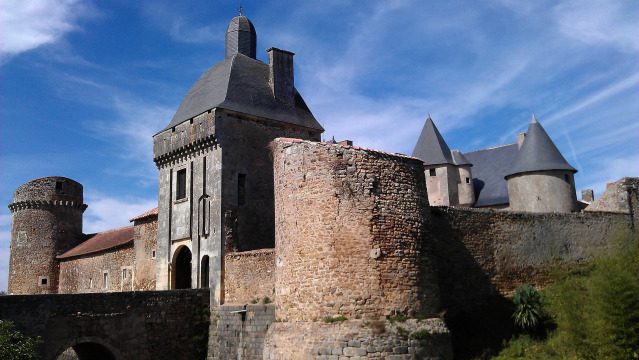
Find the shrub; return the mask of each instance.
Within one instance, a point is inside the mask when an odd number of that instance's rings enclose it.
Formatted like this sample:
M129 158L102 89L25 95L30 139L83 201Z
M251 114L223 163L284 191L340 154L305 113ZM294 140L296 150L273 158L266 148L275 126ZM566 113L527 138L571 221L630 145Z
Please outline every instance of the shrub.
M272 302L272 300L267 296L263 298L262 303L264 304L268 304Z
M526 284L517 289L513 298L513 301L515 305L515 310L513 314L514 321L516 326L525 331L533 331L539 326L543 318L541 297L532 285Z
M419 340L423 340L428 339L431 335L426 329L423 329L419 330L412 332L410 336L412 339Z
M401 314L397 314L389 317L388 320L391 324L396 322L400 322L401 323L406 322L407 318L405 315Z
M18 331L12 329L14 324L10 321L0 319L0 359L15 360L24 360L39 359L40 357L35 349L42 343L40 337L32 338L24 335Z
M331 317L329 316L324 318L323 321L327 323L341 322L347 320L347 318L342 315L340 315L335 317Z

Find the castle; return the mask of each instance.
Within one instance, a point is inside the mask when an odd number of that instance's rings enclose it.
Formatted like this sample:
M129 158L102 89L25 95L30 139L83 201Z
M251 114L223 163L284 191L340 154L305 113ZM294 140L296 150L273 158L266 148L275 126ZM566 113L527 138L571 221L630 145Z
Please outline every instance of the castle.
M465 153L449 148L429 115L411 157L356 147L348 142L320 142L323 130L294 86L293 53L275 48L268 49L268 65L256 59L256 33L253 24L243 15L232 18L226 33L225 58L205 72L187 93L169 124L153 136L153 159L159 170L158 207L131 219L133 225L89 235L82 234L83 185L65 177L48 177L30 181L17 189L10 207L12 218L9 294L66 294L209 288L211 309L221 321L211 325L208 353L229 359L244 340L258 344L242 350L247 358L294 359L338 355L346 357L451 358L447 326L438 314L443 309L463 310L471 300L496 290L506 294L525 282L544 285L549 267L557 262L572 263L584 262L607 247L605 238L620 228L635 229L638 180L625 178L609 187L596 201L590 194L577 202L573 174L577 171L569 165L535 117L517 143ZM251 332L250 341L228 331L229 313L246 311L248 303L266 299L275 303L267 309L269 322L240 332ZM431 338L419 341L363 324L367 320L381 321L395 314L428 319L405 324L409 331L429 331ZM316 320L339 316L349 319L336 329ZM347 338L346 345L331 353L337 335ZM464 283L474 290L468 295L458 296ZM225 341L212 341L213 333ZM311 340L300 328L315 335Z

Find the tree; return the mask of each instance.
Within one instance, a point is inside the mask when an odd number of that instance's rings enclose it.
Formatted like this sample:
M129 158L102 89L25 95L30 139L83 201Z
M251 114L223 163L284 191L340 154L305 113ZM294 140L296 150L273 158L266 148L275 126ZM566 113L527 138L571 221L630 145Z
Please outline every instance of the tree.
M39 337L33 338L24 335L16 330L12 330L14 324L10 321L0 319L0 359L7 360L26 360L39 359L40 357L36 349L42 342Z

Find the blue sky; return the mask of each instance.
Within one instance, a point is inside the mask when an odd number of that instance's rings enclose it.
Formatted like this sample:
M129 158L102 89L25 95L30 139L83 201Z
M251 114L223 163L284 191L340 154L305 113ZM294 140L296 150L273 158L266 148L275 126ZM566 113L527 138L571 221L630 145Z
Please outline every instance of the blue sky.
M353 140L356 145L410 155L429 112L450 147L464 152L514 142L518 133L526 130L533 112L572 166L579 170L575 178L577 189L592 188L599 195L608 183L625 176L639 176L639 2L635 1L381 1L241 1L245 13L257 30L258 59L267 62L266 49L272 46L295 52L295 84L329 137ZM90 233L128 225L129 218L157 206L157 170L152 160L152 135L168 124L187 90L207 69L224 58L224 36L229 20L237 14L238 1L154 1L6 0L0 4L0 131L0 214L0 291L7 287L11 215L6 206L12 202L13 191L23 183L42 176L62 175L83 183L86 209L83 232Z

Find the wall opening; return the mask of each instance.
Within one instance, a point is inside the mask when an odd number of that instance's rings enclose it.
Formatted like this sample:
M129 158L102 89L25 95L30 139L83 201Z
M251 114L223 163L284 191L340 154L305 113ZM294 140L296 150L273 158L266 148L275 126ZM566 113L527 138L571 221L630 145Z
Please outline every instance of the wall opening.
M116 356L106 347L100 344L92 342L83 342L75 345L65 350L57 359L64 360L117 360Z
M186 198L186 169L177 170L176 196L176 200L180 200Z
M191 264L192 256L191 252L187 246L181 247L176 256L174 269L175 283L175 289L191 289Z
M201 266L201 277L200 275L201 282L200 287L203 288L209 288L209 257L210 256L206 255L202 257Z

